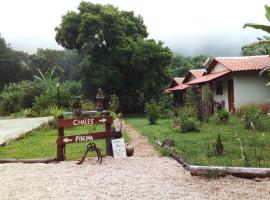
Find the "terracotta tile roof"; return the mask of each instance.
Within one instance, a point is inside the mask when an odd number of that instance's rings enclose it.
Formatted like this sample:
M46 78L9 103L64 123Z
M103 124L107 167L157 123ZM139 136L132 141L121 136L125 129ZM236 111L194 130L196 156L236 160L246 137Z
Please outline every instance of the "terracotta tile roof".
M181 78L174 78L170 86L170 88L169 88L164 91L166 95L167 94L168 94L172 92L172 91L183 90L189 87L188 85L182 83L184 79L184 77L179 77Z
M252 56L232 57L217 57L213 59L208 68L209 69L213 68L217 63L220 63L227 67L230 71L240 71L257 70L261 70L265 68L266 66L270 66L270 57L267 55L263 55L259 56Z
M191 75L195 76L196 79L200 77L206 73L206 70L204 69L196 69L192 70L189 70L189 71L185 77L183 81L183 83L184 83L188 82L191 76Z
M199 78L194 80L187 83L185 84L191 85L200 83L204 83L215 79L219 77L224 76L224 75L229 73L232 71L227 70L225 71L212 73L202 76Z
M184 84L180 84L180 85L170 88L166 89L165 92L169 92L174 91L187 89L189 86L190 85Z

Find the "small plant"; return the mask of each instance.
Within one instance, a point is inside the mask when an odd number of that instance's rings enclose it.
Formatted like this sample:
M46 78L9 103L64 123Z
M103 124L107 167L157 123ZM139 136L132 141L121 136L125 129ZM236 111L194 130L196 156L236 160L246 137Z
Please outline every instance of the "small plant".
M172 152L172 151L169 146L164 146L160 148L160 152L162 156L169 156L167 157L171 156Z
M185 106L179 110L179 117L181 132L185 133L186 132L193 132L191 131L199 132L200 130L200 123L198 119L196 118L195 109L189 106Z
M48 109L50 114L55 118L53 119L58 119L56 118L60 115L65 111L61 108L56 107L58 106L51 106L53 107L49 107L49 109Z
M153 100L149 101L151 102L145 104L145 112L148 119L150 123L151 124L155 124L157 120L158 120L160 116L161 110L160 106Z
M217 154L218 156L223 154L223 152L224 148L222 143L221 140L220 134L218 134L218 138L213 145L214 151L216 156Z
M219 110L218 109L217 114L218 122L221 124L227 124L229 120L229 112L223 108Z
M247 129L253 129L253 128L257 130L262 128L262 112L254 105L248 105L250 106L245 106L245 108L243 109L241 109L242 116L242 120L244 123L244 127Z

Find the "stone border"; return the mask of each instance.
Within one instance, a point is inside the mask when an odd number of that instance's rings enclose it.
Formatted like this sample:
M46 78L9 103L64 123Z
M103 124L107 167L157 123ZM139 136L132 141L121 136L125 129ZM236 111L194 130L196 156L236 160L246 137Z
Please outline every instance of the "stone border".
M216 176L222 176L231 175L236 177L252 179L253 178L263 178L270 177L270 168L258 168L238 167L234 167L214 166L197 166L193 165L186 161L179 155L175 152L176 151L171 150L172 152L170 156L180 163L186 170L190 171L191 176L192 175L201 176L211 176L209 175ZM163 147L160 141L157 141L156 143L159 147Z

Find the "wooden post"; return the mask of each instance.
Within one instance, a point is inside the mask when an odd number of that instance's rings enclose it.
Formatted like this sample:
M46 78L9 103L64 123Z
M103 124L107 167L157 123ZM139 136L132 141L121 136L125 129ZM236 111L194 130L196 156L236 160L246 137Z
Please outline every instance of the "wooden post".
M65 144L61 145L57 144L57 155L56 160L59 161L63 161L65 158L65 154L64 156L65 152L64 150L65 148ZM64 129L65 128L62 127L58 128L58 137L64 136ZM65 116L62 115L58 116L58 119L64 119L64 117Z
M112 146L111 139L112 138L108 138L107 140L106 138L106 155L111 156L113 156ZM106 122L105 125L105 130L107 131L111 130L112 122ZM107 112L103 112L103 115L106 116L110 116L110 113L106 111Z

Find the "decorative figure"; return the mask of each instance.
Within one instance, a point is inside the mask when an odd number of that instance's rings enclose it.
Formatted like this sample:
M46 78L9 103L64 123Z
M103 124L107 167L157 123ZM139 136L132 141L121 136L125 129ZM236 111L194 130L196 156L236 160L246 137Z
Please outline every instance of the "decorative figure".
M98 159L97 161L101 164L102 162L102 155L99 149L99 148L96 147L95 143L91 143L91 141L87 146L87 148L82 158L77 164L77 165L81 165L84 161L87 155L87 153L93 151L91 152L96 152Z
M104 99L104 95L101 89L99 87L96 97L97 101L96 110L99 111L103 111L103 105Z
M80 117L81 115L81 97L80 96L76 96L73 101L72 107L73 109L73 111L77 117Z

